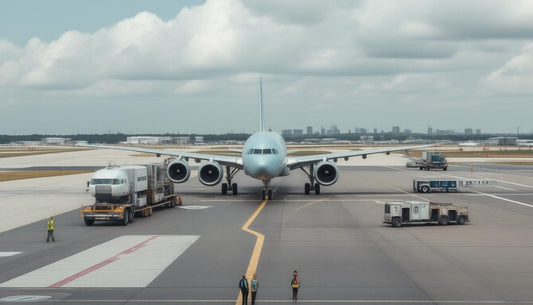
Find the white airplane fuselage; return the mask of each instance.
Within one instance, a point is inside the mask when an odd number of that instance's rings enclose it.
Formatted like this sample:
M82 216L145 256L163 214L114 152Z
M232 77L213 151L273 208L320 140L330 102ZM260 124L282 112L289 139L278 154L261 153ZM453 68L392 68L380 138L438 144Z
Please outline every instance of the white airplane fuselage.
M242 157L243 167L245 174L257 179L264 181L270 181L272 178L280 176L288 175L290 170L287 167L285 163L287 153L286 144L282 137L278 133L272 132L257 132L250 136L245 143L242 152Z

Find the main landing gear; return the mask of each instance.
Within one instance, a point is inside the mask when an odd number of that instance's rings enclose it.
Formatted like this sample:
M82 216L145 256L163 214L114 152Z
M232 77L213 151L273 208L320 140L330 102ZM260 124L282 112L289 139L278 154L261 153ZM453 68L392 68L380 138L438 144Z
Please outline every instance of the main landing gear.
M309 165L309 171L304 168L300 168L306 175L309 179L309 183L305 183L304 187L304 191L305 195L309 195L311 191L314 191L316 195L320 195L320 184L315 182L317 180L316 179L314 175L314 164Z
M230 190L234 196L238 194L238 188L237 183L232 183L232 179L234 176L240 169L236 168L231 168L230 166L226 166L226 183L222 183L221 190L222 195L226 195Z

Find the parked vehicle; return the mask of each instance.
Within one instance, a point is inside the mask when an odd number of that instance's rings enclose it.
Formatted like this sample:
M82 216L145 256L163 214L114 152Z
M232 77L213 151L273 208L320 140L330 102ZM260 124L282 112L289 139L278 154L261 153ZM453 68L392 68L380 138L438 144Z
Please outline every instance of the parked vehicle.
M462 225L470 221L468 209L467 207L462 207L448 203L436 203L424 201L405 201L401 202L388 202L385 204L384 219L384 223L388 223L395 227L399 227L405 224L422 223L429 224L431 223L443 225L447 225L450 223L454 223Z

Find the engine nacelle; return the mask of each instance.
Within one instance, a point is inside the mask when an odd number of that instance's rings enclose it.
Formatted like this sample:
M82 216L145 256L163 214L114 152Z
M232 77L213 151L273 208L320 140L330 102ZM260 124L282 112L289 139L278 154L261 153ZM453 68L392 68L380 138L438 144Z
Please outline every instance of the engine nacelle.
M333 185L337 181L338 177L338 166L334 162L328 161L324 161L317 164L314 171L314 175L317 182L322 185L326 186Z
M167 175L172 182L177 183L182 183L188 180L190 176L190 168L188 164L185 160L180 159L176 159L174 160L168 164L167 169Z
M198 175L199 181L203 184L207 186L213 186L218 184L222 180L223 176L223 168L219 163L210 161L211 162L206 162L201 165L198 170Z

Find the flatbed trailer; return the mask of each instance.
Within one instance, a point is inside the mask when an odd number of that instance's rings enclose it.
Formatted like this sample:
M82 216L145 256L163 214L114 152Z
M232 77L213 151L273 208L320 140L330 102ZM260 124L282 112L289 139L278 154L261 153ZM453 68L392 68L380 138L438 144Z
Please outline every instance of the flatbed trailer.
M88 190L95 198L95 204L82 206L80 214L86 225L93 225L95 221L114 221L126 226L133 221L135 216L140 217L147 217L152 215L154 208L163 207L173 208L182 204L182 199L174 192L174 183L166 176L166 163L153 163L144 165L109 166L96 172L88 183Z

